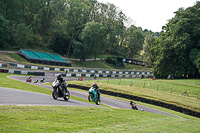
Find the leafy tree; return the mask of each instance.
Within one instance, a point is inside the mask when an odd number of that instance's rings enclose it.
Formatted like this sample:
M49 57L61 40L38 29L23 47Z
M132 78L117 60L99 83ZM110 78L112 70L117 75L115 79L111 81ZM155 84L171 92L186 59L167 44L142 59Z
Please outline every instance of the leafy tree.
M96 57L99 50L103 48L104 41L106 33L105 35L105 29L101 23L96 22L92 21L94 22L88 22L83 30L81 34L81 40L83 41L84 45L87 50L87 53L91 55L92 54L94 54L95 57L94 57L96 61Z
M127 58L131 58L135 55L139 53L143 48L144 38L144 34L143 36L142 30L134 26L131 26L127 31L126 45L128 49Z
M74 49L73 54L75 57L80 59L80 61L85 60L88 54L88 50L81 40L77 40L73 42L73 45Z
M18 24L13 32L12 38L13 40L13 44L14 44L19 48L25 48L29 47L33 48L35 43L36 45L39 42L37 38L36 40L36 35L34 35L30 29L30 26L25 26L25 24L21 23L22 24Z
M135 52L132 53L136 43L134 41L137 39L131 38L131 35L125 33L130 32L126 28L124 24L128 19L124 13L117 7L113 4L108 3L106 4L100 3L96 0L0 0L0 12L5 19L9 22L7 26L10 30L10 38L9 44L14 48L25 48L32 47L37 48L38 46L43 47L49 47L61 54L67 55L67 57L70 55L74 55L78 58L86 58L88 51L86 43L85 43L87 39L82 36L85 31L88 22L93 22L102 24L104 28L104 39L98 41L99 45L93 43L87 46L90 47L94 44L96 49L90 54L95 56L101 50L106 52L109 54L124 55L126 56L128 52L131 58ZM134 36L139 36L138 31ZM102 40L104 43L101 43Z
M200 2L198 2L192 7L190 7L186 9L181 8L176 12L175 13L175 17L169 20L169 23L164 26L163 25L163 30L160 35L159 39L152 48L158 53L156 56L154 64L154 75L159 78L165 78L169 75L173 75L173 77L180 78L188 76L189 77L198 77L199 75L199 51L200 45L199 47L200 26L198 22L199 22L200 18Z
M153 43L155 43L155 39L156 39L154 34L150 32L148 32L145 38L143 46L143 52L144 50L143 59L144 63L148 66L152 66L154 61L155 61L155 52L153 48L155 44Z
M67 18L68 22L67 31L69 33L70 39L70 43L68 48L67 57L68 57L70 51L73 43L79 36L84 27L84 23L85 25L89 20L89 14L91 10L91 7L89 6L91 1L87 0L84 1L80 0L69 0L67 3Z
M50 40L49 47L56 52L62 55L66 55L67 51L66 47L68 47L69 41L70 41L68 36L66 34L59 32L55 32L54 35Z
M6 46L7 43L10 38L10 32L7 21L6 21L4 17L0 14L0 47L2 47Z

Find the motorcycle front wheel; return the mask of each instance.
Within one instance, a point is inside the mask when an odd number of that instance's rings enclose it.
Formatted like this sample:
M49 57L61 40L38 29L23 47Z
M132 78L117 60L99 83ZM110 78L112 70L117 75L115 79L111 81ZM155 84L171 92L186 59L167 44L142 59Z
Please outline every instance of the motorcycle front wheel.
M100 103L100 97L96 102L97 105L101 104Z
M56 90L54 89L52 93L52 96L56 101L58 97L58 94Z

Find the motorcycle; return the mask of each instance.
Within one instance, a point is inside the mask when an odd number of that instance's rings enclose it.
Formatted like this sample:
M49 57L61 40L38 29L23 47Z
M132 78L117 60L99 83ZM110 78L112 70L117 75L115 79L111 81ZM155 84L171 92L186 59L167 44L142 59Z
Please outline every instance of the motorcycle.
M56 101L58 97L64 97L62 98L66 101L68 101L70 97L70 94L67 88L67 84L64 82L61 83L57 80L53 82L52 85L53 89L52 96Z
M101 100L100 99L100 92L95 90L92 86L89 90L89 94L88 98L89 102L93 102L92 101L96 103L98 105L99 105ZM96 97L93 101L93 99L95 96L96 94Z
M135 102L131 101L130 100L130 105L132 109L137 110L138 110L138 109Z
M30 82L31 84L32 80L31 78L27 78L26 81L26 82Z

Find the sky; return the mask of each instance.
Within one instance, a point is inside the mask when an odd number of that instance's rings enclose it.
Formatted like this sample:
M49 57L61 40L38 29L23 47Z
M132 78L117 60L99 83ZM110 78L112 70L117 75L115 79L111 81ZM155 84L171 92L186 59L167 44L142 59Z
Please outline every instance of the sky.
M178 9L182 7L186 9L187 8L195 5L196 1L200 1L198 0L97 0L98 2L105 3L109 2L120 8L120 9L126 16L131 18L134 21L132 22L135 26L140 27L144 30L145 28L154 32L159 32L162 30L162 26L166 25L169 19L173 18L175 16L174 12L178 10Z

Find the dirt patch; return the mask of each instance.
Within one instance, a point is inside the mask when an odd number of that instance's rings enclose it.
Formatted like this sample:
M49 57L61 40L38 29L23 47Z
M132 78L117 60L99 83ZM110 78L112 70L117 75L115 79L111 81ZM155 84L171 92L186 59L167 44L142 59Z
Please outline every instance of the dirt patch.
M11 57L11 56L6 53L0 53L0 60L3 61L18 62Z

